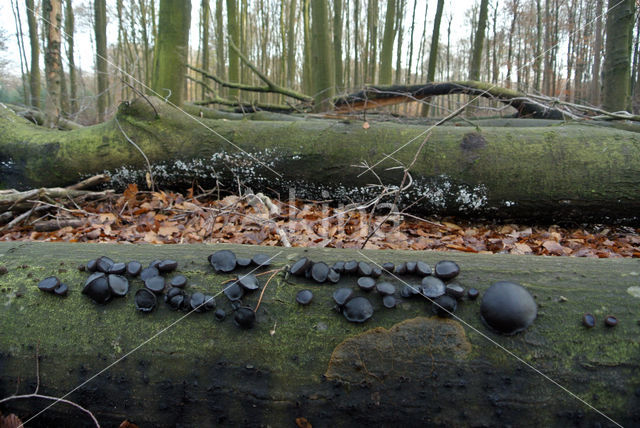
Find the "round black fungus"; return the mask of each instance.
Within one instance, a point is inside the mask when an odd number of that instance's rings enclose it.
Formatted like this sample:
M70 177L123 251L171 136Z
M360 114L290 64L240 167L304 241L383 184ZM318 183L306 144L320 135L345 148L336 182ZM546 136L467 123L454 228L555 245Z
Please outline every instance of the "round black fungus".
M244 292L242 287L236 282L234 282L230 285L225 287L224 292L223 290L224 293L230 301L235 301L239 300L244 296Z
M43 291L48 292L54 292L55 288L59 286L60 282L58 278L54 276L53 276L45 278L38 283L38 288Z
M157 301L155 294L144 288L137 290L135 297L135 306L138 311L145 312L150 312L156 307Z
M457 301L452 297L447 295L443 295L434 300L433 306L433 310L436 315L440 317L447 318L452 316L455 311L457 307Z
M414 293L411 287L407 285L404 285L400 292L400 296L404 298L408 298L414 295Z
M478 289L472 287L467 291L467 295L470 300L476 300L479 295L479 290L476 290Z
M172 310L177 310L181 308L183 306L185 298L184 294L179 294L173 296L166 301Z
M155 276L148 279L144 281L145 287L156 294L161 294L164 289L165 285L165 280L163 277L159 276Z
M96 270L104 273L108 273L110 268L114 263L114 261L108 257L104 256L102 256L96 260Z
M420 293L424 296L429 298L434 299L441 296L445 294L446 288L445 284L439 279L435 277L431 276L427 276L422 279L420 289Z
M376 280L370 277L365 276L363 277L358 278L357 283L359 287L363 290L368 292L373 290L375 288L376 284Z
M502 281L493 284L483 295L481 306L481 318L489 327L498 332L508 335L517 333L525 329L532 324L537 315L537 306L532 296L525 288L518 284L506 281Z
M332 269L338 273L342 273L344 272L345 262L343 261L339 261L335 263L334 264L332 268Z
M422 261L417 261L416 264L415 273L420 276L427 276L432 274L432 270L430 266L426 263Z
M152 267L157 269L159 264L163 261L159 259L156 259L151 262L150 262L148 267Z
M61 283L54 289L54 293L59 296L66 296L68 292L68 287L66 284L62 283Z
M451 283L446 285L446 288L445 293L450 296L458 300L462 299L465 293L465 289L460 284L456 283Z
M204 312L204 307L205 297L203 293L199 292L196 292L192 294L190 301L190 309L195 311L198 312Z
M204 306L205 310L209 311L214 309L216 308L216 304L214 296L206 295L204 297Z
M140 272L140 280L145 281L153 277L159 276L159 271L154 267L147 267Z
M406 262L406 273L410 274L414 274L416 272L417 262L413 261L409 261L411 262Z
M87 261L86 267L87 271L91 272L95 272L97 269L97 260L95 259L93 259L88 262Z
M394 294L396 290L394 285L388 282L380 282L376 284L376 289L379 294L386 295L392 295Z
M157 269L161 272L165 273L174 271L178 267L178 263L177 261L168 259L169 260L164 260L160 262L157 266Z
M226 317L226 312L221 308L220 308L216 310L214 314L217 320L218 319L220 321L224 320Z
M142 269L142 264L136 261L130 261L127 265L126 271L128 275L135 276L139 275Z
M244 306L246 307L241 307L237 309L234 315L234 321L237 326L247 329L252 328L256 320L255 313L252 308Z
M390 273L394 272L395 266L394 264L390 262L387 262L382 264L382 268L388 273Z
M185 287L187 282L187 278L185 276L181 275L175 275L170 281L170 286L174 287L183 288Z
M313 293L309 290L305 289L300 291L296 294L296 302L297 302L302 305L307 305L312 301L313 297Z
M343 310L343 314L348 321L356 323L362 323L370 319L373 314L373 308L369 300L364 297L355 297L344 304Z
M607 316L606 316L604 321L606 326L609 327L615 327L618 323L618 321L616 317L611 315Z
M184 291L179 288L173 286L168 289L166 294L165 295L165 302L178 295L184 295Z
M323 262L319 262L314 264L311 270L311 276L313 280L319 283L323 283L328 279L329 269L328 265Z
M407 273L406 263L402 263L396 266L395 267L394 273L397 275L403 275Z
M104 303L108 302L111 296L111 291L108 282L107 277L102 273L95 273L89 277L86 282L82 292L98 303L104 304Z
M382 274L382 270L379 266L375 265L372 267L371 277L375 278L379 278Z
M129 283L126 277L120 275L116 275L110 274L108 277L108 283L112 293L118 296L125 296L129 289Z
M256 265L256 266L265 267L271 265L271 257L263 253L255 254L252 258L252 263Z
M246 274L248 275L241 276L237 279L237 283L243 288L247 291L254 291L258 289L259 289L259 284L257 279L255 275L251 274Z
M589 313L587 313L583 315L582 319L582 323L585 327L590 328L591 328L595 327L596 321L595 316Z
M250 258L237 258L236 261L236 263L238 267L246 267L250 265L252 261Z
M344 273L347 274L355 274L358 269L358 262L354 260L353 260L346 262L344 268Z
M331 268L328 273L327 278L330 282L334 283L334 284L339 282L340 278L340 273L336 272L333 268Z
M438 262L435 266L435 276L444 280L451 279L455 277L459 274L460 270L459 266L453 261L444 260Z
M372 272L372 268L371 267L368 263L364 262L359 262L358 265L357 271L359 276L371 276Z
M222 272L227 273L232 271L236 268L237 260L235 255L232 251L228 250L221 250L212 254L209 258L210 263L214 269L218 272Z
M311 261L308 266L304 274L304 275L306 279L311 279L312 269L315 263L312 261Z
M108 273L110 274L121 275L125 273L126 269L126 264L121 262L117 262L119 263L114 263L109 269Z
M349 299L353 294L353 290L350 288L338 288L333 294L333 298L337 305L339 306L343 306Z
M397 303L395 297L391 295L385 295L383 298L383 306L390 309L395 307Z
M295 276L300 276L304 275L308 267L309 267L310 261L309 259L305 257L298 260L293 264L290 270L290 273Z

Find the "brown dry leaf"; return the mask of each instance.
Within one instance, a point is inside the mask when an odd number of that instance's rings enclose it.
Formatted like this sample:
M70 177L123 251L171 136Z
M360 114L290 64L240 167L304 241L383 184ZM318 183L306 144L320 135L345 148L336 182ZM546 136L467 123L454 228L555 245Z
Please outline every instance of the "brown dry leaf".
M128 420L124 420L119 426L119 428L140 428L135 423L131 422Z
M137 184L133 183L128 185L123 194L124 199L128 202L129 202L130 205L135 202L137 194L138 194L138 188Z
M158 231L158 235L167 236L172 236L175 232L176 234L180 233L180 229L177 226L173 225L163 225L159 227Z
M543 242L542 246L551 254L558 255L563 255L564 253L564 248L562 245L555 241L551 240L548 240Z
M522 254L530 254L533 252L530 246L524 243L516 243L514 247L515 247L514 250L515 250Z
M370 126L369 122L365 121L362 126L363 129L369 129L370 127Z
M303 417L299 417L294 421L296 421L296 425L300 428L312 428L312 424L305 418Z

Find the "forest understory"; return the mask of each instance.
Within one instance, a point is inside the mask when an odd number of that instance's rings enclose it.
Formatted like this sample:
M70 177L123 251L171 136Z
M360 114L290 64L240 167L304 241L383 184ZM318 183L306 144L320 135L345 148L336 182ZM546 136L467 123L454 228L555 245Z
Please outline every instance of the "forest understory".
M501 253L524 255L589 257L597 258L640 257L640 228L599 224L533 225L471 220L451 217L423 219L409 214L392 214L348 207L332 207L327 201L289 200L281 201L258 194L220 196L216 191L183 194L167 191L139 191L137 185L130 185L122 195L106 192L100 199L77 201L67 198L45 201L34 201L30 210L0 226L0 241L44 241L57 242L178 244L199 243L227 243L275 246L455 251L486 254Z

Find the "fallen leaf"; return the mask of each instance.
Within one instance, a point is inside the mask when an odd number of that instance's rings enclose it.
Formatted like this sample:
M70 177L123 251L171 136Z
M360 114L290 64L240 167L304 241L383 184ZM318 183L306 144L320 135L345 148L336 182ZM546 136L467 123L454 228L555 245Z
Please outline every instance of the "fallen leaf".
M369 122L365 121L362 126L364 130L365 129L369 129L370 127Z

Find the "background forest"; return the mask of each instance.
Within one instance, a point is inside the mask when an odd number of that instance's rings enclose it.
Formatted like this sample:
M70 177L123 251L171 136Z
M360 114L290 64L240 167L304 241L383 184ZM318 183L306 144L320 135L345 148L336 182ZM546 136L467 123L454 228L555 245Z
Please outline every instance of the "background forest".
M282 94L251 92L226 87L225 82L257 87L264 85L259 76L248 67L249 62L277 86L315 97L316 104L328 109L326 102L335 94L352 93L367 85L410 85L433 81L479 80L531 94L541 94L568 102L604 107L609 110L639 111L638 78L640 20L636 16L624 27L633 28L632 44L620 47L628 58L628 88L622 88L626 96L613 95L613 103L603 98L607 17L606 8L634 7L632 0L575 0L484 0L480 1L356 0L313 1L309 0L196 0L170 2L191 32L184 63L193 67L185 69L184 101L217 107L242 103L295 108L294 101ZM60 28L59 106L62 116L84 125L99 122L112 115L121 101L147 91L146 86L153 86L158 34L160 0L25 0L2 4L3 26L0 101L45 108L47 88L44 64L49 50L47 16L57 9ZM463 94L432 98L430 110L415 103L387 108L393 113L442 116L467 100ZM86 47L93 49L94 66L76 67L78 54L87 56ZM499 105L485 99L478 104L480 114L495 115ZM466 7L464 25L454 25L454 8Z

